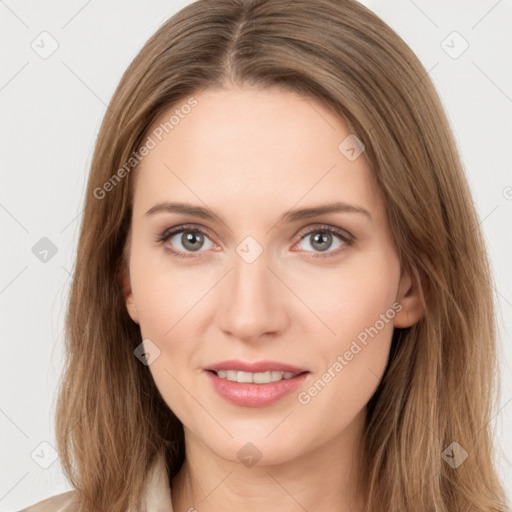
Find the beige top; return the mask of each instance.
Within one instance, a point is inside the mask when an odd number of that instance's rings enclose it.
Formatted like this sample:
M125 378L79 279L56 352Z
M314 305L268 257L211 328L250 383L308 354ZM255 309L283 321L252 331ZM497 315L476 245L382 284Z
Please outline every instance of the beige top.
M139 512L173 512L171 497L164 457L160 455L151 467L145 484L142 502L142 506ZM76 499L77 491L73 490L57 495L53 496L23 509L19 512L72 512L76 510Z

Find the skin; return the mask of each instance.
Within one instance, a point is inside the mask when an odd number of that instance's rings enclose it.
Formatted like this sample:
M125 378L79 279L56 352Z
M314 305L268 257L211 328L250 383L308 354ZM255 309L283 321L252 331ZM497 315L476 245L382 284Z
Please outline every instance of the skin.
M356 485L359 450L367 403L377 387L387 364L393 327L409 327L423 314L416 282L400 266L382 199L375 188L364 153L351 162L337 148L351 132L345 123L323 105L283 89L227 88L194 94L198 104L141 162L136 175L128 268L123 281L127 309L133 321L140 325L142 339L150 339L161 352L149 367L161 395L184 425L187 459L171 486L174 510L225 511L361 511L362 489ZM230 358L252 362L267 359L285 362L310 371L300 391L307 390L348 349L355 338L397 302L403 307L308 404L301 404L295 392L267 407L253 408L231 404L215 392L203 368ZM365 208L373 219L353 212L331 213L312 218L276 224L278 217L290 209L330 203L338 200ZM169 212L145 215L157 202L179 201L209 208L223 217L225 223ZM160 244L154 240L166 230L186 222L209 232L191 251L181 233ZM335 234L324 252L314 242L315 233L301 236L304 229L323 225L338 227L356 237L350 246ZM250 234L264 250L250 265L236 252L237 246ZM254 443L262 457L253 467L244 466L236 454L247 442ZM155 122L151 130L170 117L176 105ZM165 246L192 256L181 258L166 252Z

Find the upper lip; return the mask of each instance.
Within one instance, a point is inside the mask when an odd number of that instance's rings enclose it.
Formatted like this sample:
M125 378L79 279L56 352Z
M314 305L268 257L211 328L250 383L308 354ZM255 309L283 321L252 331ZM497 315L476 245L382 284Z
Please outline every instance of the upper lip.
M205 368L205 370L219 371L220 370L233 370L244 371L253 373L269 371L278 371L296 373L302 373L308 370L288 364L275 361L265 360L254 362L246 362L238 360L228 360L213 364Z

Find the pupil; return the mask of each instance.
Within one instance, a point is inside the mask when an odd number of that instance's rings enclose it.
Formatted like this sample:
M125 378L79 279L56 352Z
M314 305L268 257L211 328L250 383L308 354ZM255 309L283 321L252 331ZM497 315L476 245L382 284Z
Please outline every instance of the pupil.
M183 243L184 247L185 247L193 251L197 250L200 246L202 241L202 236L200 233L194 232L189 232L184 235L185 237L185 242ZM199 242L199 247L193 245L198 243L196 242Z
M329 244L331 235L328 233L322 232L324 233L317 233L313 238L313 246L316 246L317 242L319 244L326 244L327 242L327 246L324 245L316 248L320 250L321 251L323 251L327 249Z

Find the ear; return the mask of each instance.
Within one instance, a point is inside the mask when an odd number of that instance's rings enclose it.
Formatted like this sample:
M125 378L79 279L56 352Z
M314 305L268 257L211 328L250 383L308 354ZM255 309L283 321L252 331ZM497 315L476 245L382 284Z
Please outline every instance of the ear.
M134 301L133 294L131 289L131 285L128 266L123 266L118 276L118 281L122 290L123 297L128 313L133 321L139 325L139 321L138 314L136 305Z
M417 272L413 274L409 268L402 270L396 302L397 301L403 308L395 314L394 326L400 328L405 328L413 325L424 315L424 309L421 298L421 293L419 283L419 276Z

